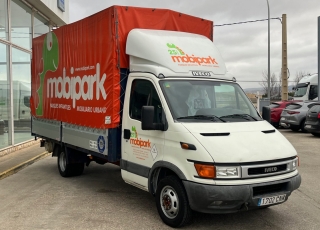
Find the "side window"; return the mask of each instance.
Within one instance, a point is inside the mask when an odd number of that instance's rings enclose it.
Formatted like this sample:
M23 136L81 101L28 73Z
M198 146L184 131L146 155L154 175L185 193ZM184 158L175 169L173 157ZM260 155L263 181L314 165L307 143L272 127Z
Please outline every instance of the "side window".
M311 100L315 99L318 95L317 96L318 92L318 86L316 85L311 85L310 88L309 96L310 100Z
M154 118L154 122L159 124L162 120L162 108L161 103L159 97L155 88L151 82L147 80L134 80L132 84L131 92L130 97L129 114L132 119L135 119L141 121L141 116L142 106L154 106L154 112L155 110Z

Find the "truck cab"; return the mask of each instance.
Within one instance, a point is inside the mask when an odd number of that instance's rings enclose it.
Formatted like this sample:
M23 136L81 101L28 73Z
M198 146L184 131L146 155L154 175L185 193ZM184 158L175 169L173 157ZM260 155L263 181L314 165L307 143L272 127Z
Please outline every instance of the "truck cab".
M293 100L318 100L318 74L311 74L313 75L308 75L303 77L299 82L295 88L295 92L293 98Z

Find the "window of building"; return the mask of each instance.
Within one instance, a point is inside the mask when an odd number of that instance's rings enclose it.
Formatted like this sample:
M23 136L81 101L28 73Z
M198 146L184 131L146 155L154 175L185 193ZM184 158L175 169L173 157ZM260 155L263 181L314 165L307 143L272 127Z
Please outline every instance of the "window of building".
M0 0L0 39L8 40L8 22L7 5L7 0Z
M0 149L8 146L9 144L8 137L8 120L9 102L8 98L9 94L8 95L9 84L7 71L8 69L7 54L8 46L0 43Z
M12 68L13 90L13 105L14 127L15 132L14 137L14 143L22 142L31 139L31 123L30 108L24 104L24 97L30 98L31 94L31 73L30 54L14 48L12 50Z
M32 33L31 19L32 15L32 10L20 1L18 0L12 0L11 3L11 34L12 40L11 42L19 46L23 47L27 49L31 49Z
M49 30L48 21L42 17L38 14L35 14L34 17L34 38L42 35L49 32Z

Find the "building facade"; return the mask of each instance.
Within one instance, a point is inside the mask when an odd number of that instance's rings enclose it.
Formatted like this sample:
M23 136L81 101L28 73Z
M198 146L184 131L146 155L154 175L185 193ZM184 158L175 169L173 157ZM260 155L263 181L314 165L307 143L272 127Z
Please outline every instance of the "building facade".
M69 21L69 0L0 0L0 150L13 145L33 139L31 135L31 121L29 104L29 100L31 93L31 68L32 46L32 39L48 32L54 28L67 24Z

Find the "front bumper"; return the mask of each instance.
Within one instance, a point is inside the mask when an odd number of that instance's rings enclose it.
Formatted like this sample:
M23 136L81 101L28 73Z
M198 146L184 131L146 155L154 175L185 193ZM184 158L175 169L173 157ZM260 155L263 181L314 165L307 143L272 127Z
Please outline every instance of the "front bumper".
M300 125L300 120L299 122L296 118L292 117L281 117L280 122L281 123L283 123L289 125L296 125L296 126Z
M319 124L315 125L311 125L306 123L305 126L305 130L306 130L310 133L320 133L320 126Z
M190 206L192 210L205 213L232 213L240 211L259 208L258 203L260 198L273 196L286 194L285 202L293 191L300 187L301 181L301 177L299 174L288 179L272 182L255 184L228 186L220 186L200 184L189 181L183 181L188 197Z

